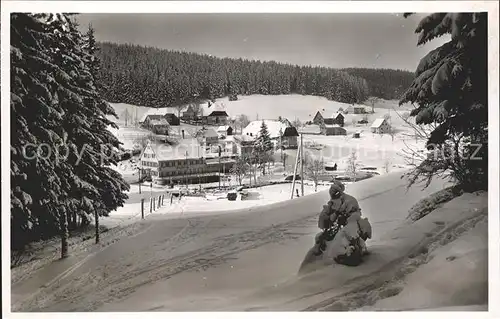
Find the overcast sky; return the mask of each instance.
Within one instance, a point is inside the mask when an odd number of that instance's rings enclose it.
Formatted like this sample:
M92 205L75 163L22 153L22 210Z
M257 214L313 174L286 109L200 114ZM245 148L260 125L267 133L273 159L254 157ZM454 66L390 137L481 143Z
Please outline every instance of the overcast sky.
M347 67L369 67L403 69L414 71L420 59L430 50L441 44L444 40L436 40L423 47L416 47L417 37L414 31L422 15L404 19L401 14L344 13L332 14L260 14L230 14L81 14L77 18L81 28L85 30L90 22L94 26L97 40L119 43L130 43L169 49L210 54L221 57L232 57L262 60L272 60L302 65L316 65L340 68Z

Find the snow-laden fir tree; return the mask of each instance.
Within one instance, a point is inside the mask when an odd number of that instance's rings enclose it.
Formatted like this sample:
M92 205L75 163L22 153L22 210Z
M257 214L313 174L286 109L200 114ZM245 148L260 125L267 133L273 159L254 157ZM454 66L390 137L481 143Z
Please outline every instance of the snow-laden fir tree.
M263 120L257 137L255 141L253 151L256 162L260 165L262 169L262 173L265 174L265 164L269 162L272 154L273 146L268 128L265 122Z
M59 232L61 236L61 256L66 257L68 253L68 219L72 222L77 214L88 220L90 215L97 209L104 214L122 205L127 196L123 193L129 187L118 174L107 166L114 163L109 151L119 147L119 142L106 128L111 124L105 117L113 114L112 108L97 95L91 70L92 59L87 51L83 49L84 40L67 14L34 15L30 14L13 14L12 19L12 66L11 105L13 125L16 133L12 139L12 160L11 167L12 193L12 227L17 230L13 235L28 239L23 243L52 236ZM22 154L23 146L31 142L35 147L43 144L48 156L36 156L29 158Z
M49 16L41 14L12 13L11 18L11 163L11 246L13 250L22 249L28 242L53 236L58 230L58 217L61 211L60 195L65 196L64 185L60 179L58 163L55 159L54 151L57 145L62 143L64 133L60 123L63 114L58 107L58 98L52 88L55 84L54 74L60 69L54 63L50 49L55 43L54 37L43 22ZM36 154L38 145L45 145L39 155Z
M94 51L92 47L83 48L85 41L81 33L77 30L76 25L67 14L57 14L58 18L49 23L49 27L58 38L58 47L54 52L55 63L62 66L62 71L56 75L56 80L59 84L56 91L60 99L59 106L64 112L61 124L67 135L65 146L68 151L68 156L64 166L63 174L67 174L67 180L70 190L69 196L65 200L70 213L68 217L75 217L77 212L85 219L89 219L97 211L101 214L105 214L123 204L127 197L123 192L128 190L128 186L119 174L112 170L108 165L117 163L112 155L120 146L119 140L106 128L113 123L107 119L106 115L115 115L110 105L101 99L94 84L94 79L91 69L93 59L90 52Z
M99 226L98 224L99 216L107 215L111 211L122 205L127 197L124 193L129 187L123 179L110 165L116 165L115 151L120 148L121 142L107 129L110 127L118 129L117 125L108 119L110 116L117 117L116 113L109 103L103 100L97 92L98 84L98 77L100 66L100 62L96 54L98 50L94 34L94 30L91 25L85 37L81 41L85 58L84 61L89 68L91 79L89 85L89 89L94 91L93 98L86 100L86 105L93 110L94 114L92 129L94 137L100 145L99 149L101 154L99 165L96 171L96 185L99 195L94 205L94 209L96 226L96 241L99 241L98 234Z
M488 101L487 90L487 13L436 13L427 16L421 20L415 32L419 34L418 45L422 45L434 39L447 34L451 34L451 40L428 53L420 62L415 73L415 79L401 99L400 104L409 102L418 105L411 113L417 124L431 124L435 126L427 141L428 148L435 151L411 173L411 184L422 179L430 183L432 177L451 171L451 177L463 186L473 189L487 189Z

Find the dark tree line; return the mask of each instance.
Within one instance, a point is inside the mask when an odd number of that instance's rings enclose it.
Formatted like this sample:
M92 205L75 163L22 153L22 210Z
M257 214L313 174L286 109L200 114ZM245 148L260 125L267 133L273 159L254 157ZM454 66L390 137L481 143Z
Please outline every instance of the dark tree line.
M122 45L110 43L100 43L101 72L99 76L102 87L101 92L104 98L111 102L119 102L152 107L162 107L193 102L197 99L213 99L226 96L259 94L270 95L289 94L293 93L305 95L323 96L328 99L348 103L361 103L372 93L382 97L396 97L410 85L413 75L408 72L385 70L368 70L359 73L357 68L347 71L321 67L297 66L274 62L249 61L241 59L219 58L199 54L164 50L156 48L133 45Z
M346 68L342 70L352 75L364 78L369 83L369 95L387 100L400 99L406 89L410 87L414 78L414 74L404 70L384 69L354 68Z
M107 130L108 125L114 125L107 119L107 115L114 115L114 110L98 93L95 81L99 68L99 60L94 56L96 49L92 30L86 35L80 34L70 14L32 14L16 13L11 15L11 226L11 246L13 250L22 250L28 243L61 235L61 257L68 256L68 232L89 223L92 217L106 215L124 203L128 186L119 174L108 166L114 162L112 151L120 146L118 139Z

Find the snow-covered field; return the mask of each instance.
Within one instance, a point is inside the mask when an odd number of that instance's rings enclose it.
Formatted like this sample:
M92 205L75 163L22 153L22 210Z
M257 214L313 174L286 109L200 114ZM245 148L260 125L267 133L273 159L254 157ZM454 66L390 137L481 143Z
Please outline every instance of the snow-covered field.
M328 117L339 110L339 108L345 109L352 105L348 104L329 100L323 97L292 94L288 95L261 95L239 96L237 101L229 101L228 97L217 99L210 109L206 104L202 104L203 114L207 115L215 109L224 109L230 117L237 117L242 114L247 115L250 121L261 119L277 119L281 116L291 121L298 119L303 122L312 120L318 110L325 116ZM139 106L123 103L111 103L119 118L113 120L118 124L124 126L124 122L125 110L134 117L136 113L139 121L143 120L147 114L163 114L171 112L177 115L179 113L175 109L168 107L156 109L144 106ZM401 114L410 110L410 106L406 105L400 107L396 101L379 100L375 105L375 114L368 114L369 121L390 112L393 122L394 120L397 126L400 120L395 111ZM348 114L345 123L351 125L352 119L361 120L364 116ZM363 105L370 111L372 106Z

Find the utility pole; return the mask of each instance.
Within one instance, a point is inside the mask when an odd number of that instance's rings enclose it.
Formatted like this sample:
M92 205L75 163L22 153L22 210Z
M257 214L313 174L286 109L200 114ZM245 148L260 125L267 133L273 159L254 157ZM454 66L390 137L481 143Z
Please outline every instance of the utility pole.
M283 158L283 131L282 133L280 128L280 147L281 153L280 157L283 164L283 168L284 167Z
M139 194L141 194L141 183L142 185L141 176L141 169L139 166L138 171L138 175L139 181L138 179L139 183Z
M304 161L303 144L303 134L300 134L300 140L301 148L300 152L301 160L301 196L304 196Z
M186 150L185 155L185 168L184 172L185 182L186 189L188 188L187 179L187 175L188 163L187 161L188 153Z
M300 146L297 150L296 159L294 170L292 186L291 195L291 199L293 199L295 188L296 178L298 166L299 159L301 148Z
M139 126L138 125L138 118L137 105L135 108L135 127Z
M218 180L219 185L218 187L220 191L221 185L221 176L220 172L221 164L221 147L220 145L218 146L219 150L219 166L218 164L219 170L218 168L219 172L219 182Z

